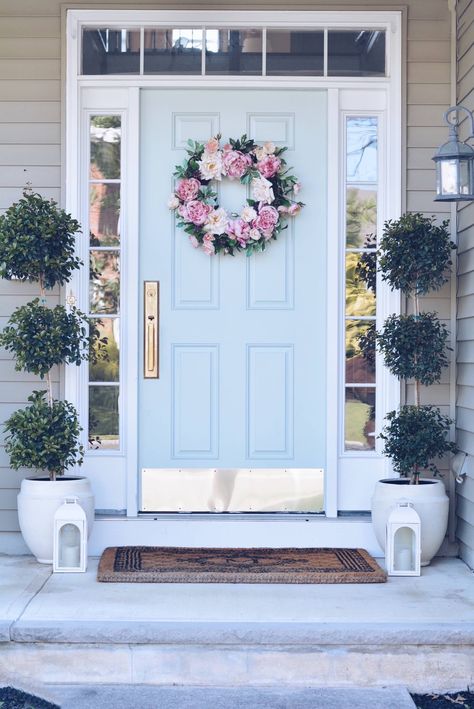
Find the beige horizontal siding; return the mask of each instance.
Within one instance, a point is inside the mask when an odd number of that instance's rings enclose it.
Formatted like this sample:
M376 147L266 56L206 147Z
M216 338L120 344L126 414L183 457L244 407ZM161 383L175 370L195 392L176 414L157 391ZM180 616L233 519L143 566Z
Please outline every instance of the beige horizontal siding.
M11 144L18 145L25 144L33 144L37 145L46 144L56 145L60 140L60 123L29 122L27 123L4 123L0 124L0 145Z
M447 108L450 101L450 83L439 84L409 83L407 89L407 102L408 106L414 105L420 107L427 105L437 106L436 113L441 112L439 107ZM436 119L436 114L431 117Z
M443 113L439 110L439 105L433 105L428 103L421 105L409 105L407 111L408 125L414 128L417 127L421 127L425 128L426 126L442 128L445 131L445 125L443 117ZM421 145L418 141L414 144Z
M474 411L474 386L463 386L459 388L457 399L457 405L460 407L467 408ZM467 356L471 356L473 352L470 352ZM460 343L461 346L467 343Z
M458 276L458 294L459 298L461 298L472 294L474 286L474 274L470 272L462 274Z
M18 166L5 166L0 173L0 188L13 186L21 189L27 181L36 186L34 188L42 192L45 188L50 188L57 189L53 186L58 185L60 178L60 166L35 166L29 165L24 167Z
M412 40L407 42L407 57L409 62L427 62L432 61L437 63L441 61L449 63L450 61L450 50L451 44L449 40L437 41L428 40L422 41L416 40Z
M39 80L25 80L17 81L8 76L5 80L0 80L0 119L3 114L3 107L7 101L21 101L25 103L32 101L59 101L61 92L60 81L43 79Z
M474 68L472 68L458 81L458 95L462 97L464 103L465 98L472 90L474 83Z
M59 101L3 101L1 111L1 118L3 123L22 123L31 124L31 115L34 115L34 121L36 124L41 123L48 123L54 125L59 124L61 117L61 106ZM56 136L55 142L58 141Z
M60 145L33 145L30 144L26 145L0 145L0 166L25 166L29 165L42 166L55 165L57 166L61 164L61 152ZM56 183L55 187L59 189L60 185Z
M456 433L456 441L458 449L465 452L470 455L474 456L474 433L457 428Z
M0 188L0 210L5 210L14 202L21 198L22 192L22 188ZM60 188L54 187L55 188L49 187L41 190L42 195L47 199L51 199L60 202L61 192ZM0 307L0 313L1 311L1 305Z
M408 36L408 40L426 41L427 40L431 41L436 40L449 41L450 37L450 32L449 15L447 7L445 7L445 19L440 19L427 21L424 19L418 19L410 20L410 17L414 3L410 3L409 9ZM419 1L418 5L423 5Z
M474 361L474 340L467 340L465 341L459 341L457 349L457 361L466 363ZM458 394L459 399L464 390L465 389L461 389ZM473 400L473 409L474 407L474 398Z
M60 43L59 38L39 37L35 38L33 43L30 37L22 38L0 37L0 59L38 59L60 59Z
M413 169L423 169L428 171L433 178L433 161L432 161L434 150L431 148L411 147L407 152L407 164L408 172Z
M458 447L470 455L474 456L474 203L468 202L459 204L458 215L458 269L459 275L457 309L458 313L457 394L456 422ZM457 72L458 76L457 93L457 102L474 111L474 3L459 0L457 7ZM474 566L474 458L469 457L466 462L467 477L464 483L456 486L457 498L457 535L460 542L460 553L467 563ZM463 121L460 132L464 136L470 127L468 121Z
M465 52L462 54L458 60L458 75L459 79L464 78L472 68L474 64L474 44L472 44L472 38L471 40L471 44L467 47Z
M464 482L458 489L459 493L459 497L463 498L463 499L468 501L474 503L474 478L469 475L466 475ZM472 522L472 520L467 520Z
M59 42L60 32L60 19L59 15L55 17L39 17L35 15L29 17L7 16L3 13L3 9L0 4L0 15L1 19L0 26L0 37L20 40L24 38L39 40L46 38L51 38Z
M56 59L2 59L0 61L0 80L5 79L21 81L22 80L48 80L60 78L60 62Z
M3 532L19 532L18 515L16 510L0 509L0 530Z
M19 197L23 182L29 180L48 197L59 199L62 186L60 182L61 153L60 132L61 69L59 55L61 40L61 0L0 0L0 210L7 208L11 202ZM434 202L434 165L431 159L440 142L445 139L441 118L450 101L450 17L446 0L408 0L402 4L407 8L406 65L403 69L407 106L403 119L404 124L403 184L403 208L434 214L441 220L450 210L446 205ZM393 9L393 0L340 0L337 4L312 2L290 4L292 9L322 10L351 9ZM26 301L30 292L24 284L12 283L6 286L0 285L0 324L18 304ZM261 0L257 3L250 1L220 0L218 7L232 9L289 8L288 0ZM0 386L19 382L6 353L0 351ZM449 386L446 372L442 384L435 386L427 396L445 410L449 401ZM425 304L428 309L439 307L442 318L449 318L449 288ZM2 497L0 488L0 531L16 529L14 511L2 508ZM200 0L173 3L174 8L215 9L216 2L204 3ZM76 0L75 6L105 8L119 5L108 0ZM5 399L11 398L13 387L8 387L0 404L0 423L15 405ZM0 468L7 467L8 462L0 446ZM151 5L134 1L128 4L134 9ZM169 3L152 3L154 8L170 8ZM28 392L26 385L21 391L21 398ZM14 489L14 484L8 484L5 488Z

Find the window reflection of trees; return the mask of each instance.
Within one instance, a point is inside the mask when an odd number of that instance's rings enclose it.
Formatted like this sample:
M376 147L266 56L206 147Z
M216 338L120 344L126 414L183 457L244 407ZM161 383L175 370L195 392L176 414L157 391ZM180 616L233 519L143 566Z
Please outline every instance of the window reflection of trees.
M353 387L346 388L346 428L345 437L347 450L373 450L375 446L375 388Z
M375 267L375 254L369 254L374 256L373 260L364 258L367 254L350 252L346 254L346 315L360 317L375 315L375 293L370 286L370 280L375 277L370 269Z
M120 274L119 257L118 252L112 252L90 251L90 311L95 314L115 314L119 312L120 289Z
M347 190L346 209L346 248L371 248L363 243L368 235L376 229L377 211L376 193L374 189L361 189L352 187Z
M119 241L120 193L120 185L116 184L92 184L90 192L90 217L91 245L102 246L113 245L117 245Z
M90 438L100 437L102 448L113 448L118 446L119 423L118 404L118 397L119 389L115 386L90 386L89 391L89 434Z
M376 381L375 352L376 279L377 171L377 117L352 117L347 119L346 245L345 374L346 387L345 408L345 450L373 450L375 446L375 385Z
M90 147L91 179L120 179L121 135L121 116L94 116L91 118L90 135Z
M115 333L118 333L119 327L117 318L104 318L100 321L99 328L101 335L107 337L107 342L105 349L107 357L104 359L98 360L90 365L89 370L89 377L92 382L119 382L119 348Z
M347 181L351 183L356 183L367 182L376 183L377 179L377 151L378 147L377 128L377 117L350 117L347 122Z

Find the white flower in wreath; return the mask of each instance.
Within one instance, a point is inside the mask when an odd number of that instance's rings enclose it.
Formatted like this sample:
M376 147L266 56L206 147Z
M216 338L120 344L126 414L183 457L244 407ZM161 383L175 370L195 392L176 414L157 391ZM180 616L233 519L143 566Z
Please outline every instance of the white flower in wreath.
M241 213L241 217L245 222L249 223L253 221L257 216L257 212L254 208L250 206L245 206L247 207L244 207Z
M267 155L271 155L275 153L276 147L273 142L268 141L262 146L258 146L253 150L258 162L259 161L263 160Z
M252 179L251 183L251 187L252 197L256 201L265 203L270 204L274 201L274 195L272 185L270 181L262 177Z
M178 198L175 194L172 194L169 199L167 205L170 210L174 210L178 208L180 204L180 202Z
M227 214L225 209L221 208L215 209L209 213L203 228L205 232L209 234L213 234L218 235L225 233L226 229L228 225L228 219Z
M220 180L223 172L222 154L221 151L211 153L204 150L201 159L198 163L201 177L206 180Z

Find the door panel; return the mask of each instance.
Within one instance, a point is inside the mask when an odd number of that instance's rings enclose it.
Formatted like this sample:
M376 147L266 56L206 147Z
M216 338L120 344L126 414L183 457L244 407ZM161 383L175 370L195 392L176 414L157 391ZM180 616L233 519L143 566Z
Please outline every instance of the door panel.
M141 93L140 210L140 281L160 281L160 378L139 380L139 468L185 469L325 468L326 194L326 95L325 91L281 90L181 90L145 89ZM209 256L193 248L165 205L173 186L172 172L186 157L184 149L188 139L204 141L220 131L224 141L246 133L260 143L270 140L289 149L285 158L303 184L301 196L306 206L264 253L247 258L243 252L234 256ZM220 205L237 212L246 199L244 186L224 180L218 187ZM139 321L143 328L143 310Z

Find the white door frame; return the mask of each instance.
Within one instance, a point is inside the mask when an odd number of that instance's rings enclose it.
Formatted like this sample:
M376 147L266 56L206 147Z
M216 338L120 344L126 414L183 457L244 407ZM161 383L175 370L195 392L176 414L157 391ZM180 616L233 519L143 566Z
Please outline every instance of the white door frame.
M342 218L340 206L342 156L339 139L344 113L382 115L385 122L380 189L384 196L379 213L379 227L385 219L399 217L401 207L401 12L313 11L304 12L172 11L69 10L67 15L66 152L66 209L83 222L87 211L87 137L84 130L86 113L121 113L123 117L123 185L122 224L127 237L122 246L125 269L122 274L122 318L127 324L127 337L123 338L121 394L127 401L126 412L122 411L121 435L122 447L119 454L105 451L87 453L84 470L91 477L99 500L109 496L111 480L116 489L106 510L126 509L127 517L136 517L138 509L137 417L138 323L134 315L138 310L138 251L131 246L138 244L138 195L139 89L143 87L250 87L327 89L328 95L328 200L328 305L327 362L340 361L341 333L339 311L341 276L340 226ZM141 28L145 25L158 26L257 27L351 28L363 26L386 29L388 76L383 78L286 77L134 76L80 76L80 39L83 26ZM326 413L327 424L326 517L337 517L338 510L345 507L345 491L355 487L369 485L388 471L388 463L379 453L343 453L340 443L341 417L340 413L341 367L328 367ZM86 367L67 366L65 376L65 395L79 410L83 427L87 426L86 396ZM400 389L398 382L385 371L380 378L379 412L386 411L399 405ZM377 297L378 320L399 309L399 297L380 282ZM82 310L87 307L87 284L83 276L75 275L69 287ZM376 98L372 108L369 96L384 96L384 111L379 110ZM83 259L88 251L83 243L78 253Z

